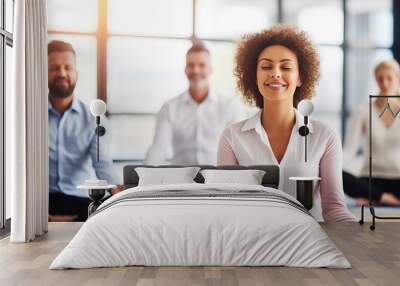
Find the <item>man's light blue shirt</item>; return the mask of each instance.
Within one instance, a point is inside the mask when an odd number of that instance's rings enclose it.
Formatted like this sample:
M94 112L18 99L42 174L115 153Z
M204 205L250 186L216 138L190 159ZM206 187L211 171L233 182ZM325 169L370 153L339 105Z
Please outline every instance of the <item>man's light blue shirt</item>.
M109 153L110 147L110 139L107 121L104 115L101 119L101 125L106 128L106 134L100 138L100 159L97 163L97 138L95 132L96 125L95 118L90 112L90 108L77 98L74 98L71 107L62 115L52 107L50 100L49 103L48 113L49 121L49 188L50 192L61 192L68 195L83 197L87 197L87 191L77 189L78 185L83 184L85 180L97 178L107 180L110 184L116 183L116 176L111 157Z

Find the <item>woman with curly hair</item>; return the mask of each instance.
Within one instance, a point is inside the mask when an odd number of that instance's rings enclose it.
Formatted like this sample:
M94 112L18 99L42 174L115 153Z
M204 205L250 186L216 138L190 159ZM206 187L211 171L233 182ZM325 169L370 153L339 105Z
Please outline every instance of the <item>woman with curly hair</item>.
M327 125L312 119L308 124L310 132L308 139L308 161L304 164L304 139L297 130L303 125L303 118L296 109L299 102L303 99L312 98L320 73L320 65L318 53L305 33L289 26L278 25L259 33L247 35L239 44L236 56L235 72L238 88L243 94L247 102L253 103L261 109L257 114L246 120L230 126L224 132L220 141L218 153L218 165L235 165L274 164L280 167L280 178L279 189L294 196L296 187L294 182L288 179L292 176L318 176L322 179L314 189L314 206L310 211L317 220L332 222L354 222L355 218L348 210L345 203L342 182L342 153L340 139Z

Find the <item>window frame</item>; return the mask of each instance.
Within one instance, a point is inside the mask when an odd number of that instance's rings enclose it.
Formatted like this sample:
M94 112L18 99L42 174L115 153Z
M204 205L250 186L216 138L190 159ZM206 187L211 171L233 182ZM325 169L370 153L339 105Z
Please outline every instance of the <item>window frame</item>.
M0 67L0 138L0 237L7 235L10 231L10 218L7 219L6 214L6 199L5 176L5 132L6 126L5 117L6 83L5 77L6 75L6 51L7 46L13 48L13 34L6 30L6 25L7 17L11 16L6 14L6 0L0 0L1 10L2 17L0 23L0 62L2 63ZM14 13L15 0L11 0L13 6L12 13Z

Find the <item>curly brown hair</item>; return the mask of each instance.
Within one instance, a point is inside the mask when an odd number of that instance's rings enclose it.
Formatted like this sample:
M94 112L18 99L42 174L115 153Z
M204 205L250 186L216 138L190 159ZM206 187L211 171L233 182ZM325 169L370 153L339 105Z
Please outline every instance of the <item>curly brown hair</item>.
M235 64L234 73L237 78L237 83L238 89L242 92L246 102L253 104L255 103L258 108L263 108L263 98L257 86L257 78L256 74L257 68L257 62L259 55L265 48L275 45L281 45L286 47L296 54L298 60L300 77L303 84L295 89L293 105L295 108L299 102L303 99L312 97L314 93L316 85L320 76L320 62L318 52L304 31L301 31L292 26L282 25L276 25L276 26L258 33L249 34L244 36L238 46L235 59Z

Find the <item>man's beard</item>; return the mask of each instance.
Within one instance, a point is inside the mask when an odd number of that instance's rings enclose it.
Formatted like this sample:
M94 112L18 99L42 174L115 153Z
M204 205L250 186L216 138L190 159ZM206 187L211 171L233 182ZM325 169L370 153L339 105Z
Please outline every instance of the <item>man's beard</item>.
M190 83L190 87L193 89L198 89L203 88L207 86L208 86L208 80L205 78L200 78L202 79L192 80L189 79Z
M55 83L57 79L48 85L50 95L54 97L60 98L64 98L68 97L72 95L76 85L76 83L70 84L67 88L56 85Z

